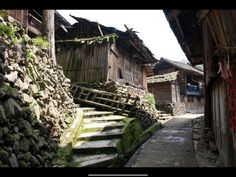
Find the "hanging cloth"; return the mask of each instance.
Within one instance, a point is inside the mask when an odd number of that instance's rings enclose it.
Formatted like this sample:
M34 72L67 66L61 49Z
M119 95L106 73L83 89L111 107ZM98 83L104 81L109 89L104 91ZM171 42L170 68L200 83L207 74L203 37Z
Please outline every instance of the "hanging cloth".
M219 69L218 73L221 72L221 77L228 82L229 88L229 101L230 119L230 125L232 132L233 130L233 135L236 131L236 112L235 107L234 90L235 92L234 85L234 75L233 70L230 69L229 53L227 56L227 64L225 60L220 60L219 63Z

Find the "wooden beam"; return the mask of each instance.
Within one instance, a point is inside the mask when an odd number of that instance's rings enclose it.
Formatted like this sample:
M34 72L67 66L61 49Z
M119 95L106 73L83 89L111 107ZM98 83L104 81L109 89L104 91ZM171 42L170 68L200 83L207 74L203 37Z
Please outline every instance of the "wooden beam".
M97 106L105 108L116 111L120 111L121 113L122 109L118 108L116 108L103 104L91 101L78 98L73 99L76 101L74 102L82 102L88 104ZM131 113L129 111L125 110L122 112L129 113Z
M116 54L116 53L110 46L110 51L117 57L115 58L119 58L118 54Z
M30 25L28 27L28 31L30 31L35 34L35 35L40 36L42 35L41 31Z
M204 20L210 11L211 10L199 10L196 15L197 20L197 24L201 23L202 20Z
M179 21L178 16L180 13L181 12L173 10L172 13L174 17L176 24L178 28L178 32L179 32L181 36L181 40L183 41L182 45L184 45L187 51L185 52L189 53L185 55L188 55L190 58L191 54L190 49L187 43L186 43L184 34Z

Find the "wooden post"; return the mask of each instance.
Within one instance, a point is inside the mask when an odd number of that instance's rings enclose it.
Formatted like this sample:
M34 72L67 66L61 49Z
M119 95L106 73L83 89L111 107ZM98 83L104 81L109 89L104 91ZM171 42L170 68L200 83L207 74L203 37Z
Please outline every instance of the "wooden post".
M212 127L212 122L211 105L211 85L209 81L209 61L211 58L211 53L210 55L211 50L210 45L210 40L209 35L210 35L208 27L206 20L204 20L202 24L203 38L204 56L204 79L205 85L204 83L205 88L205 92L204 107L204 126L209 128Z
M56 64L55 47L55 24L54 20L55 10L43 10L43 24L42 22L43 28L43 35L47 36L49 43L49 57L51 57L53 61L53 64Z

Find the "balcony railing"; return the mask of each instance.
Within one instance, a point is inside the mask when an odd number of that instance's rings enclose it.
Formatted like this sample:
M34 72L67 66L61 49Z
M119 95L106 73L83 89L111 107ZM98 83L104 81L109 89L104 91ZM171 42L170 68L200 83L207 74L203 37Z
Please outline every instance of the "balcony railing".
M187 85L186 90L186 94L189 95L196 96L200 96L200 90L198 86L192 85Z

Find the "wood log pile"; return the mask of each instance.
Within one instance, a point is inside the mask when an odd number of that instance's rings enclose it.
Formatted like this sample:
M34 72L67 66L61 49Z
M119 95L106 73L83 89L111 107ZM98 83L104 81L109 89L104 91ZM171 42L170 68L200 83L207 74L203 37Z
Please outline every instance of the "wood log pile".
M105 83L101 86L100 84L100 89L111 92L125 95L129 94L134 97L138 96L139 98L139 102L138 100L135 108L133 112L133 116L139 118L140 122L141 120L142 128L144 129L148 128L151 125L158 120L158 113L155 107L155 104L150 103L149 96L150 98L150 93L140 87L136 87L132 85L128 85L127 83L123 82L111 81L109 81Z
M74 116L76 111L72 96L69 91L70 81L64 75L61 67L57 65L53 65L52 59L49 58L45 48L35 45L30 37L24 33L24 29L16 22L12 18L8 17L4 19L0 16L0 106L0 167L28 167L53 166L52 162L63 130L68 127Z

